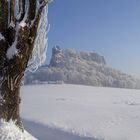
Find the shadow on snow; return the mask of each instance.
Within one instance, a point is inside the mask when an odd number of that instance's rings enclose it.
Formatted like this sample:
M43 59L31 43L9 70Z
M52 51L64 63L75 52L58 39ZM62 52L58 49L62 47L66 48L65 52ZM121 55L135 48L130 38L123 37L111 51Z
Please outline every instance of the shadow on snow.
M40 140L97 140L97 139L86 137L82 137L71 133L65 132L61 130L55 128L51 128L47 126L43 125L42 124L27 120L23 120L23 123L26 130L31 134Z

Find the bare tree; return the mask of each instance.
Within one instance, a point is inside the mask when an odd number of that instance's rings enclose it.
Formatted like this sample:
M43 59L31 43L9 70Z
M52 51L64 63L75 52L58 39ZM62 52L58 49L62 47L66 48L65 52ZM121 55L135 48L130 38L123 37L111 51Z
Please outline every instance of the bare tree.
M24 75L24 73L28 65L28 61L30 60L34 46L35 41L37 36L38 27L40 22L41 16L43 9L48 3L49 0L0 0L0 119L2 119L7 122L11 120L15 121L16 125L21 128L21 123L19 106L20 102L20 88L22 79Z

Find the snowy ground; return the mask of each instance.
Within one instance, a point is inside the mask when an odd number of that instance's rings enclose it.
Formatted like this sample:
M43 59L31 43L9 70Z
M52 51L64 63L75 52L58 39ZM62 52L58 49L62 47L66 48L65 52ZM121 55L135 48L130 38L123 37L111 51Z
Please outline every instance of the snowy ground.
M22 92L22 117L24 120L25 127L28 131L34 135L40 140L92 140L96 138L106 140L139 140L140 136L140 90L135 90L106 88L90 87L86 86L68 85L41 85L39 86L27 86L23 87Z
M38 140L25 131L23 132L17 127L13 121L7 122L9 123L2 121L4 120L0 120L0 140Z

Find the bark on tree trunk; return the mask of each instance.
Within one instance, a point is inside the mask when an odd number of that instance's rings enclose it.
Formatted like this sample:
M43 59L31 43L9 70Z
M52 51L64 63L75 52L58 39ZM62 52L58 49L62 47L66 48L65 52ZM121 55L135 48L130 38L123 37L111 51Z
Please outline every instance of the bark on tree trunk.
M8 121L7 122L11 120L15 122L16 125L22 129L22 125L20 117L20 89L22 81L23 75L24 77L24 72L26 67L26 63L25 63L18 58L15 58L15 60L11 62L6 66L4 71L1 72L2 77L1 82L0 89L1 93L0 110L0 118L4 119L4 121Z
M1 110L0 114L1 112L1 117L4 118L4 121L8 121L7 122L11 120L14 121L15 121L15 123L18 127L22 128L22 125L20 117L20 112L19 108L20 100L20 86L13 89L13 91L12 91L8 88L9 84L8 86L8 81L5 81L3 85L2 83L1 89L2 88L1 94L3 95L3 101L5 101L1 104L0 109L1 107L0 111Z

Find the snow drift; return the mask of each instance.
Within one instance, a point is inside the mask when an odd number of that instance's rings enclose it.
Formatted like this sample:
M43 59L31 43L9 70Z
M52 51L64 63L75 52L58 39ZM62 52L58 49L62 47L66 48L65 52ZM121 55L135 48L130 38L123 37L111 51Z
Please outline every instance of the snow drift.
M9 122L5 122L2 120L0 120L0 140L37 140L37 139L33 137L28 133L26 131L22 132L15 124L15 123L11 121Z

